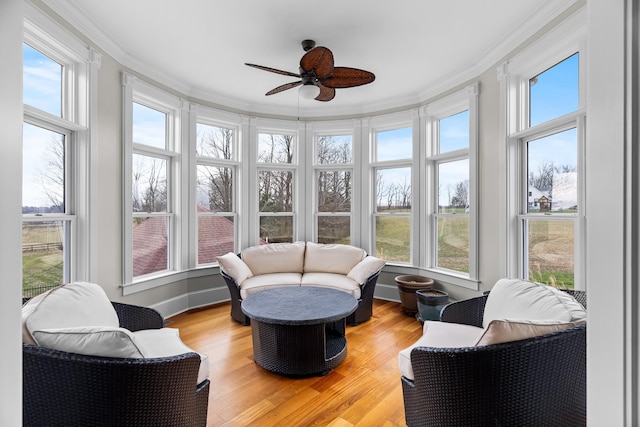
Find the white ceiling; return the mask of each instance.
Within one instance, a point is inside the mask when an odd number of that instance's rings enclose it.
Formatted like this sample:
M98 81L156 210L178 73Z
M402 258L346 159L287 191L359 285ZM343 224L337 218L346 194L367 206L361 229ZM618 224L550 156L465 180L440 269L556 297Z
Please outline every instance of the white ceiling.
M321 2L306 2L291 0L238 0L222 1L200 0L120 0L98 1L76 0L43 0L46 4L126 67L150 77L191 97L247 112L289 116L324 117L365 114L420 103L442 91L476 76L493 65L552 19L573 4L576 0L408 0L383 1L361 0L325 0ZM338 89L334 100L327 102L299 99L297 88L266 97L267 90L297 79L244 66L248 62L297 73L300 59L304 52L300 44L303 39L311 39L333 51L336 65L365 69L377 75L374 83L354 88Z

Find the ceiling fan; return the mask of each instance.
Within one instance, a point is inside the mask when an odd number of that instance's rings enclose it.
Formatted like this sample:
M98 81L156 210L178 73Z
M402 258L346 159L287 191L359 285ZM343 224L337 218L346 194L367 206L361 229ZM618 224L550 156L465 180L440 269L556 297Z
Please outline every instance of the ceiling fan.
M317 46L314 40L302 40L302 46L305 52L301 59L298 74L255 64L245 63L245 65L267 71L283 75L300 78L300 80L279 86L266 93L267 96L271 95L302 85L306 87L319 87L319 93L313 95L315 100L327 102L335 98L335 89L353 87L367 84L375 81L375 75L367 71L354 68L334 66L333 54L327 47Z

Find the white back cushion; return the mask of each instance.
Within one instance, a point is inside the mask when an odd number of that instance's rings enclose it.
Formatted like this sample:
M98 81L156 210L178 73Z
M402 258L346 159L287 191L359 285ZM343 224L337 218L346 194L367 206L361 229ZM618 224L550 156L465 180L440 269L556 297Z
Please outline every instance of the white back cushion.
M355 281L361 285L373 274L377 272L385 265L385 261L376 257L372 256L366 256L362 261L357 264L347 273L347 277Z
M23 342L34 344L36 343L31 336L33 331L40 330L81 327L94 326L99 326L119 328L119 320L116 312L106 294L99 285L85 282L74 282L53 289L40 296L32 299L25 304L22 309L23 335Z
M217 257L219 265L223 272L235 279L239 286L244 280L253 276L252 272L246 264L235 254L230 252L225 255Z
M307 245L304 260L304 273L311 272L334 273L347 275L351 269L365 258L366 253L363 249L348 245L336 244L319 244L307 241Z
M567 293L546 285L517 279L500 279L492 288L487 299L483 320L483 327L487 328L491 321L497 319L553 320L567 322L577 322L586 319L586 312L583 306Z
M476 344L478 346L483 346L507 342L516 341L561 331L577 325L584 322L566 322L551 320L522 320L494 319L489 324Z
M275 243L250 247L245 249L241 253L242 259L254 275L268 274L273 273L302 273L305 249L305 242L296 242L294 243Z
M143 354L134 342L133 334L127 329L115 327L90 326L92 327L59 328L55 329L34 330L32 334L39 346L66 352L95 356L125 358L142 358Z

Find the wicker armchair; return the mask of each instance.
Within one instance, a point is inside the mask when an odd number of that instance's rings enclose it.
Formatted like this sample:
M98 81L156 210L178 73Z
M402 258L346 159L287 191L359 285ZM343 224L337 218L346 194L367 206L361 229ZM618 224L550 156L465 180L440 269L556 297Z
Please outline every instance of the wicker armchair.
M210 383L208 379L196 385L201 356L193 352L170 357L143 359L124 359L89 356L58 351L23 343L23 426L206 426L207 411ZM165 320L154 309L112 302L120 321L120 326L132 331L162 328Z
M411 351L411 362L415 377L413 381L403 376L402 383L406 421L408 426L537 426L586 426L586 324L561 331L525 340L485 346L458 348L441 348L417 347ZM481 327L487 295L449 304L442 310L441 321L467 324ZM586 308L586 293L578 291L569 292Z

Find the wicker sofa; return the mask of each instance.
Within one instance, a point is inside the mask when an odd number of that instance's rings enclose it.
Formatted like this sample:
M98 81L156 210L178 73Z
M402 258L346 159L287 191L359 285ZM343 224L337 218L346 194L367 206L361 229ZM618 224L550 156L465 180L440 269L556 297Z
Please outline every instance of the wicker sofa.
M490 303L491 294L449 304L441 311L441 322L426 322L423 336L415 345L403 350L399 356L406 422L408 426L559 426L586 426L586 323L576 311L561 321L530 322L544 324L539 331L529 323L525 333L504 329L492 337L494 343L481 342L492 334L486 324L488 316L498 315ZM567 296L584 308L586 313L586 293L578 291L566 291ZM507 308L506 317L522 319L525 311L516 303ZM471 327L480 329L480 337L469 332ZM513 285L515 281L499 281L496 285ZM493 319L495 323L505 325L506 319ZM574 304L567 299L563 299L559 305ZM407 364L406 354L410 355L410 370ZM514 332L521 336L508 336Z
M253 293L272 288L288 286L317 286L333 288L349 293L358 300L358 309L346 319L350 325L357 325L369 319L372 315L373 296L378 277L385 262L373 256L368 256L364 250L350 245L334 244L319 244L311 242L297 242L293 243L278 243L249 247L237 254L231 253L218 257L221 273L229 289L231 301L231 317L244 325L249 325L250 320L241 310L242 299Z
M159 357L106 357L80 353L92 347L90 343L83 349L81 345L76 352L64 351L45 347L36 343L23 343L23 426L30 426L167 426L206 426L210 381L200 377L208 375L208 369L203 369L203 356L185 347L185 351L172 351L176 354ZM166 330L162 316L153 309L115 302L110 302L120 328L125 328L133 333ZM68 312L69 306L63 307L67 313L66 318L96 315L92 305L75 306L76 313ZM23 309L23 315L39 303L36 298ZM26 321L25 328L34 327L37 322ZM66 285L77 289L76 284Z

